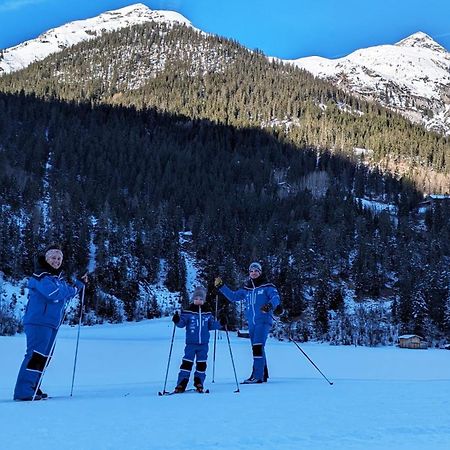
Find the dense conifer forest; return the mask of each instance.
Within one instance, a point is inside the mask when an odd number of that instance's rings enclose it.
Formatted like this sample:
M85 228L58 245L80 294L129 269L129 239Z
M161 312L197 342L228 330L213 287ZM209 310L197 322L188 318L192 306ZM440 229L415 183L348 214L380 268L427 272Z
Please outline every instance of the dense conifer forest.
M179 232L192 231L193 251L203 267L203 278L208 284L210 302L216 297L212 282L219 271L230 285L237 286L243 281L249 260L260 260L282 295L285 312L276 333L283 336L289 328L298 339L318 339L340 344L393 344L399 332L418 333L434 343L443 343L450 333L450 302L448 294L450 243L449 202L433 202L423 214L417 206L423 197L422 187L414 183L414 172L418 166L429 175L438 174L447 180L450 143L443 137L429 132L374 104L360 101L297 69L267 60L261 53L248 51L237 43L216 37L202 35L182 26L168 27L151 23L115 32L66 50L20 72L0 78L0 266L7 277L18 280L31 272L34 252L47 241L62 241L69 256L68 272L82 271L88 264L90 248L95 247L96 269L89 287L88 304L91 319L134 320L160 314L154 298L145 294L145 286L158 280L162 260L167 266L166 286L186 301L185 268L181 257ZM380 212L366 207L368 200L392 206ZM233 325L239 326L239 311L229 310ZM387 171L388 161L398 163L395 170ZM363 149L361 158L354 149Z

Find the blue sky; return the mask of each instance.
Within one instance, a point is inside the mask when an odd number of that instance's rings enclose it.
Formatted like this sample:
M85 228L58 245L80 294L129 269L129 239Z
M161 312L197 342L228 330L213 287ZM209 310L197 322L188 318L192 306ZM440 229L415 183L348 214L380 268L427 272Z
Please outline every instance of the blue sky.
M268 55L287 59L315 55L333 58L343 56L359 48L395 42L417 31L424 31L450 51L450 0L161 0L141 1L152 9L165 9L178 11L186 17L197 27L205 31L218 34L235 39L251 49L258 48ZM37 36L42 32L70 21L91 17L107 10L120 8L138 2L130 0L0 0L0 48L6 48Z

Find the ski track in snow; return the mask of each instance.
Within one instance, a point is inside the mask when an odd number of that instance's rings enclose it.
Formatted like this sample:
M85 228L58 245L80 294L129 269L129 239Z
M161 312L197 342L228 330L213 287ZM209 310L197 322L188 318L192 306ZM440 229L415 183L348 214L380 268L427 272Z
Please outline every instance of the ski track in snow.
M292 343L269 340L267 347L270 375L269 383L261 385L239 385L240 393L234 393L236 386L225 333L220 331L217 345L215 383L211 383L213 346L211 341L206 386L212 392L208 395L184 395L160 397L156 394L163 389L173 324L166 318L144 322L82 327L74 395L69 399L77 327L65 326L61 329L54 358L43 383L43 388L55 398L35 403L12 402L11 397L17 372L25 347L25 336L0 337L0 353L3 359L0 374L0 448L11 450L28 448L41 449L194 449L275 449L279 450L318 449L406 449L410 450L447 449L450 441L449 411L450 407L450 374L449 353L444 350L405 350L392 347L340 347L314 343L301 343L302 348L335 385L330 386ZM250 342L229 333L239 381L249 375L251 356ZM177 328L166 390L174 387L184 345L185 331Z

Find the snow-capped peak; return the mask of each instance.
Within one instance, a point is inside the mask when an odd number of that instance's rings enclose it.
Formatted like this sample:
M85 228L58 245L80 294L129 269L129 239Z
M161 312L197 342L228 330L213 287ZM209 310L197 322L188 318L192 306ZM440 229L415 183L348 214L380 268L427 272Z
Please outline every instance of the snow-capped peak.
M416 47L428 49L434 51L442 52L446 53L446 49L440 45L435 41L427 34L423 32L417 32L399 41L394 45L401 47Z
M383 45L357 50L345 57L333 60L319 57L302 58L289 62L312 73L316 76L330 80L344 89L368 99L374 100L403 114L414 121L423 123L427 128L450 135L450 100L449 96L450 80L450 53L425 33L417 32L393 45Z
M50 55L80 42L98 37L104 33L127 27L152 21L174 24L175 23L184 24L193 28L191 23L182 15L173 11L159 11L152 10L143 4L139 3L119 9L105 12L95 17L83 20L75 21L47 31L36 38L5 50L0 58L0 75L22 69L33 62L41 60Z

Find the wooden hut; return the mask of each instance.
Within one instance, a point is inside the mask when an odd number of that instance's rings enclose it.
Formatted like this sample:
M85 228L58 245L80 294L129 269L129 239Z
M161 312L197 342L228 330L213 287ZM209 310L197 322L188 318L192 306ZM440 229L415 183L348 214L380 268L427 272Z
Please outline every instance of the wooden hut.
M407 334L398 337L399 341L399 348L421 349L427 349L428 347L427 342L420 336L413 334Z

